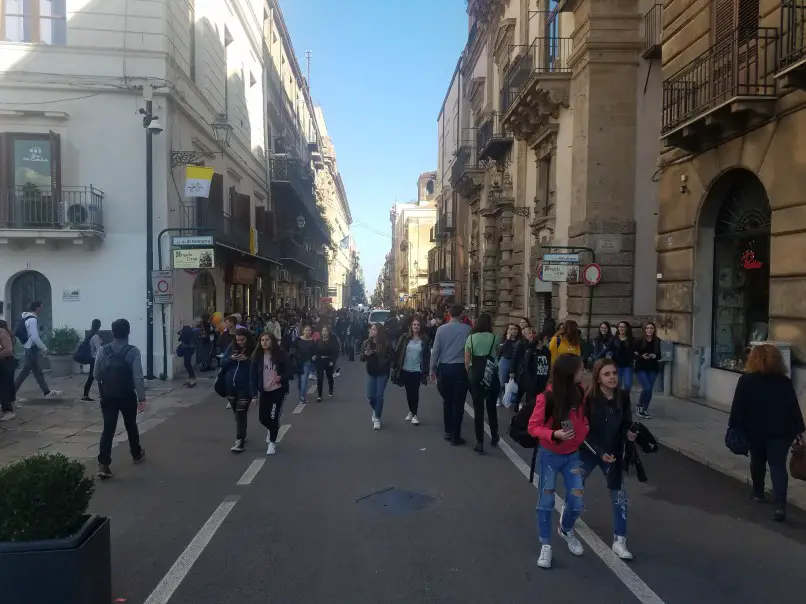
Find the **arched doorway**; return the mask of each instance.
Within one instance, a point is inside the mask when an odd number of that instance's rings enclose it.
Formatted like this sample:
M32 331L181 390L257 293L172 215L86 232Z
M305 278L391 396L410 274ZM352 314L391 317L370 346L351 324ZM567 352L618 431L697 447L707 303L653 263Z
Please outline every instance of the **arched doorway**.
M206 313L211 314L215 312L216 302L216 288L214 279L208 271L201 271L195 278L192 290L193 308L193 319L199 318Z
M10 302L7 317L7 321L13 329L21 318L22 313L28 310L29 305L35 300L40 300L44 305L40 312L38 321L41 334L43 338L47 338L52 328L52 297L51 286L48 279L41 273L34 271L24 271L11 278L9 282L7 296Z
M699 251L708 246L711 254L698 254L698 272L704 270L710 273L706 282L712 285L710 305L701 297L698 304L700 313L708 313L710 358L710 367L731 371L743 371L750 342L767 340L769 330L770 235L771 209L765 188L756 175L744 169L733 169L721 175L710 189L703 208L699 235Z

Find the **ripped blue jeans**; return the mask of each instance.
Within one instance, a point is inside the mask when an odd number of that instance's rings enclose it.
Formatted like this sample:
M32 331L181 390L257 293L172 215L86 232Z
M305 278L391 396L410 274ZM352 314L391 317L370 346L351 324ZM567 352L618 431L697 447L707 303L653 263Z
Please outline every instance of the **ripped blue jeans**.
M583 500L582 496L584 487L579 452L568 454L561 454L555 453L545 448L540 448L539 483L539 499L537 509L537 519L540 544L551 545L551 530L552 514L555 507L555 494L558 476L562 475L566 493L565 506L560 522L561 530L565 533L572 531L575 523L583 509Z
M626 537L627 533L627 508L628 502L625 489L623 485L623 476L621 489L609 489L611 498L613 515L613 532L615 537ZM608 471L614 471L612 464L608 464L599 457L586 450L582 450L580 454L583 484L585 483L590 475L597 467L601 469L607 479Z

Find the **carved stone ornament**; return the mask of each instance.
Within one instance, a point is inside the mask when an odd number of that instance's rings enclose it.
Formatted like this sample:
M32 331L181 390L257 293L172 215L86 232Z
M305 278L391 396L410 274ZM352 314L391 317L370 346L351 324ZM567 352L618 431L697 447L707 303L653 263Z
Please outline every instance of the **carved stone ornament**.
M550 124L552 119L559 119L560 109L569 107L570 96L570 79L568 74L554 74L549 76L542 75L533 77L524 90L516 99L511 108L503 118L504 125L512 131L515 138L519 140L530 141L539 133Z
M470 84L468 97L470 102L472 112L475 117L480 117L483 113L484 109L485 87L486 78L482 77L476 77L471 80Z
M514 42L514 33L517 20L513 18L509 18L501 21L495 34L493 49L495 63L501 68L505 68L508 64L510 59L510 49Z
M503 13L505 9L509 4L510 0L468 0L467 5L467 11L469 15L475 18L482 23L492 23L498 20L499 16Z
M456 185L457 190L462 197L470 203L478 201L484 182L484 172L480 170L466 170L459 181Z

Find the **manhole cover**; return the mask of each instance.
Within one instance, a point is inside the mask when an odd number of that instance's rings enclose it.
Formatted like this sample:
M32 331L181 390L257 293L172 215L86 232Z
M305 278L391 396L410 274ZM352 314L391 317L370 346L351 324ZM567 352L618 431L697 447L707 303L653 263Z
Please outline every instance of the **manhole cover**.
M356 502L360 505L372 510L390 515L401 515L410 513L421 510L436 501L435 497L416 492L398 489L391 487L370 494L357 499Z

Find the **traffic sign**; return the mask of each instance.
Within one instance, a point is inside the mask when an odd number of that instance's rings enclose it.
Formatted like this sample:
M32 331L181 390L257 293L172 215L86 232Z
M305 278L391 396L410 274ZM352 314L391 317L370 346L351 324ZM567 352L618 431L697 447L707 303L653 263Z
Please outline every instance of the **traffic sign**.
M542 259L545 264L579 264L579 253L544 253Z
M214 236L174 236L172 239L172 247L210 247L214 245Z
M162 271L156 270L152 272L152 282L153 302L159 304L173 304L173 275L172 271Z
M598 284L601 280L601 268L598 264L594 263L590 263L584 267L582 274L583 280L586 284L590 286L594 286Z

